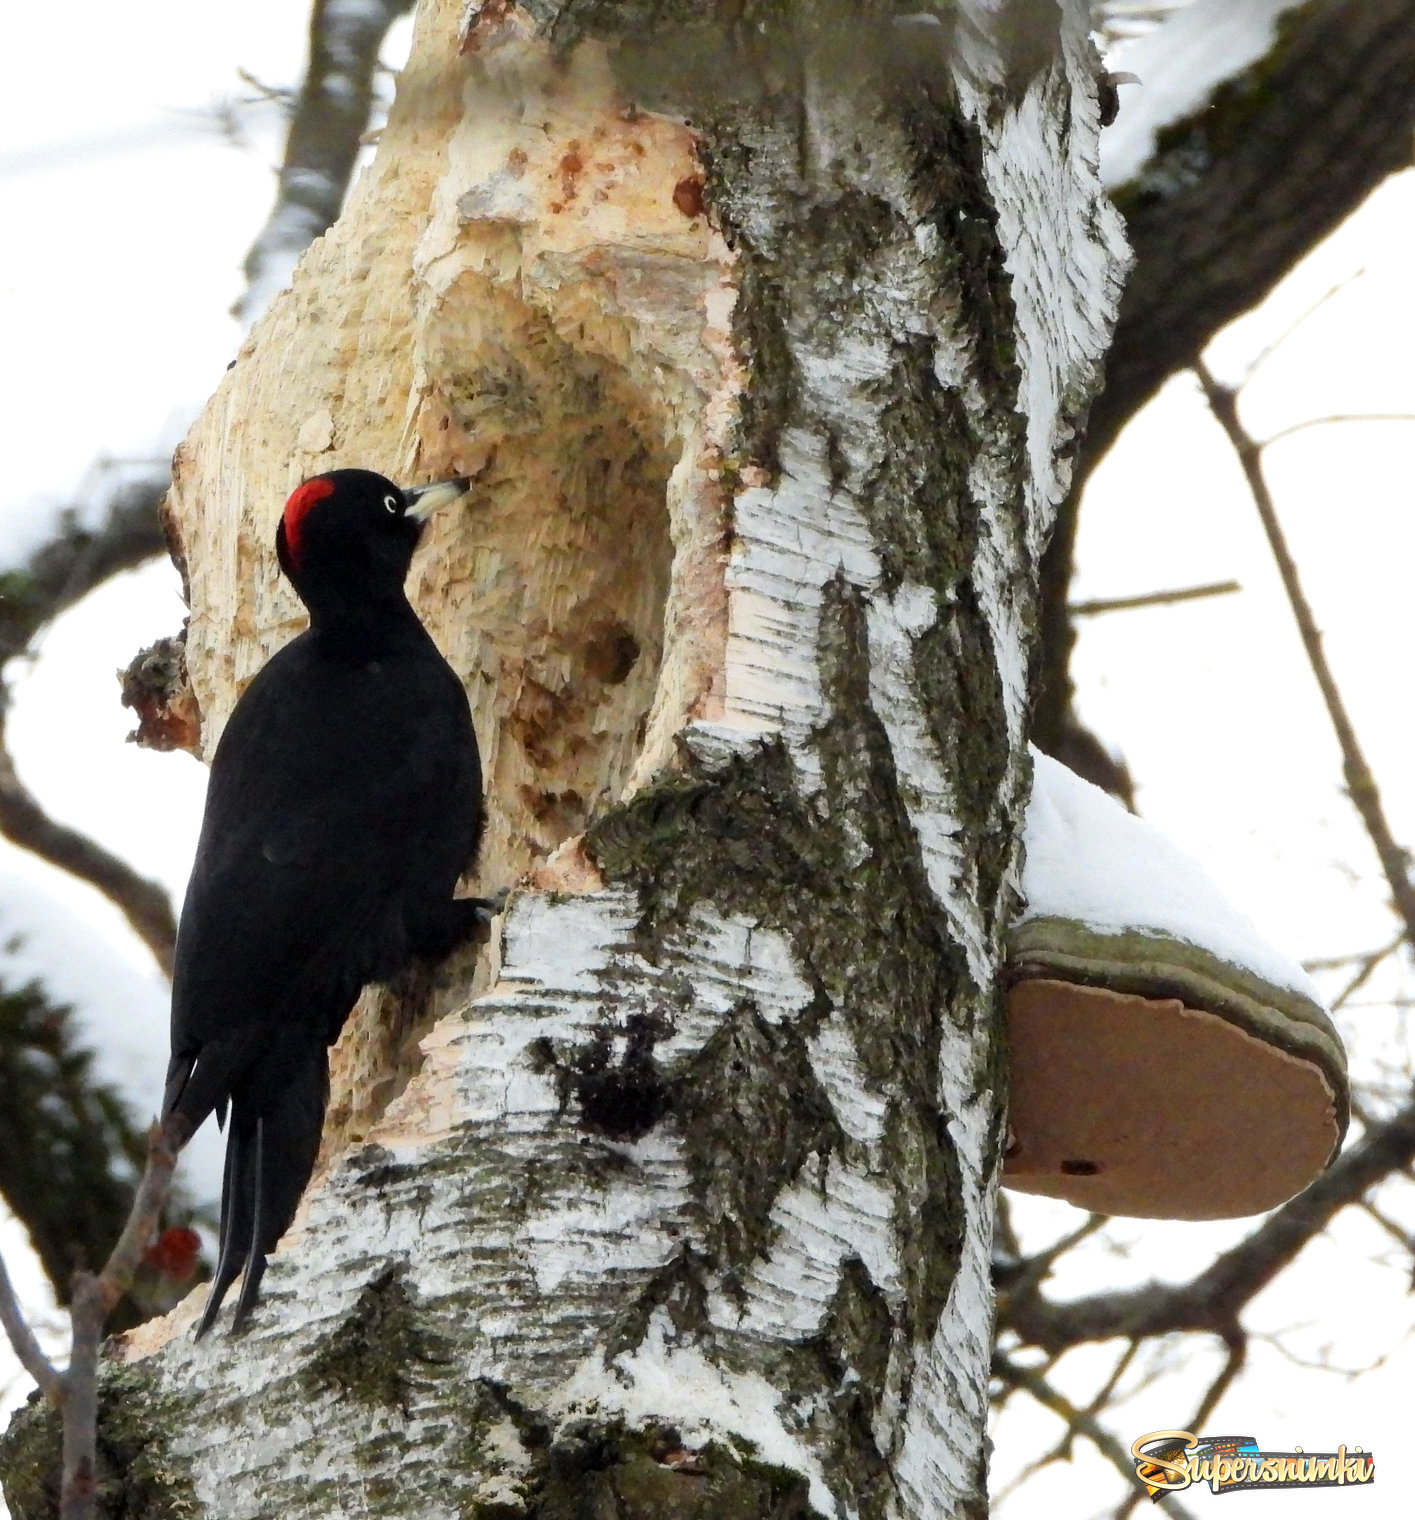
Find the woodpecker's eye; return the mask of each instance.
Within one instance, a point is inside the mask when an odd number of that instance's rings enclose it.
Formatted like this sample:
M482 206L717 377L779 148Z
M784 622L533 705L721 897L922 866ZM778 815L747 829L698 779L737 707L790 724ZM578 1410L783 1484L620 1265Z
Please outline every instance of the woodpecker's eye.
M383 503L388 512L397 514L401 509L401 502L392 494L384 496Z

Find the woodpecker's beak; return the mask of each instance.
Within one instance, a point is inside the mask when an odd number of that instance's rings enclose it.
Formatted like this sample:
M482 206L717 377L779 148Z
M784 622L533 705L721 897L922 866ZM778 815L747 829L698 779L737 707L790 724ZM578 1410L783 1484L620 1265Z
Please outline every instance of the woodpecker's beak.
M453 479L405 489L403 493L407 502L405 515L419 522L425 521L431 514L457 500L467 491L470 481L468 477L458 477Z

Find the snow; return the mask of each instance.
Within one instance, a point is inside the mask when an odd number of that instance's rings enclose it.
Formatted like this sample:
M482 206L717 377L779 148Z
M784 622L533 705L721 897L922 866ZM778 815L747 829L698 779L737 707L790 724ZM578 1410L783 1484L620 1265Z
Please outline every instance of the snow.
M1108 186L1121 186L1135 177L1154 152L1157 131L1192 114L1210 98L1218 86L1249 67L1271 49L1278 18L1300 0L1194 0L1159 27L1115 47L1105 58L1108 70L1137 74L1141 84L1121 86L1119 117L1101 136L1100 161L1102 180Z
M1077 920L1105 933L1145 929L1172 935L1279 986L1293 990L1324 1006L1321 994L1300 967L1269 945L1246 918L1231 905L1200 866L1149 823L1126 811L1117 801L1058 762L1033 749L1034 787L1026 818L1023 890L1028 905L1017 922L1048 916Z

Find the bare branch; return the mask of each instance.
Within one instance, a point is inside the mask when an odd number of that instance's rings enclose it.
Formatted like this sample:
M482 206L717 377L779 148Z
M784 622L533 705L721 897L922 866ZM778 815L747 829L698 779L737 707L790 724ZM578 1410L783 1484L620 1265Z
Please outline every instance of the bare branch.
M1022 1389L1065 1422L1069 1430L1082 1435L1110 1462L1132 1487L1138 1483L1133 1460L1127 1450L1087 1412L1079 1410L1038 1372L1014 1361L1003 1352L994 1352L992 1371L1005 1384ZM1193 1520L1192 1514L1171 1495L1168 1499L1167 1514L1177 1520Z
M155 1233L170 1190L179 1137L156 1122L150 1128L147 1164L122 1235L100 1274L80 1273L75 1277L71 1308L72 1348L68 1370L64 1376L63 1429L63 1470L60 1510L61 1520L94 1520L96 1499L97 1395L97 1364L104 1326L110 1311L130 1286L145 1249Z
M1352 272L1336 282L1325 293L1302 312L1255 356L1244 369L1240 388L1248 383L1263 365L1312 317L1344 289L1365 275L1365 269L1361 268Z
M1310 0L1287 12L1273 52L1224 86L1189 119L1170 125L1137 181L1116 192L1136 261L1122 299L1104 390L1092 405L1073 489L1059 512L1042 570L1041 651L1033 736L1039 747L1065 761L1062 749L1071 715L1070 656L1076 634L1067 611L1081 492L1086 474L1107 452L1125 425L1172 375L1193 363L1220 329L1264 298L1295 263L1357 208L1385 178L1407 166L1415 114L1415 0Z
M53 536L33 552L23 565L0 573L0 662L26 652L40 628L112 576L167 552L167 544L159 509L170 480L165 465L147 468L145 473L109 492L103 521L96 527L87 527L73 509L60 514ZM112 461L99 461L100 477L114 466Z
M4 1093L6 1120L0 1135L0 1191L26 1232L60 1304L68 1305L74 1267L104 1261L130 1210L135 1177L141 1172L146 1151L145 1128L134 1126L121 1095L94 1073L94 1057L81 1038L70 1009L51 1000L36 982L14 987L0 983L0 1092ZM149 1292L146 1282L140 1295L123 1310L129 1324L165 1309L165 1291Z
M64 1386L62 1377L50 1362L40 1346L20 1307L4 1259L0 1256L0 1321L19 1362L34 1380L54 1408L63 1408Z
M83 833L50 817L20 780L4 741L4 722L0 716L0 835L70 874L93 885L120 909L168 977L172 972L176 925L171 903L165 890Z
M1110 1216L1093 1212L1076 1228L1041 1251L1029 1257L1018 1254L1008 1262L995 1262L994 1282L999 1292L1026 1295L1037 1291L1048 1276L1055 1261L1106 1225Z
M1398 935L1388 946L1365 957L1341 991L1332 1001L1331 1007L1334 1012L1346 1005L1351 997L1369 980L1380 964L1398 949L1406 941L1403 933Z
M1322 636L1303 590L1296 564L1286 542L1262 466L1262 447L1247 432L1238 416L1236 391L1219 383L1201 359L1193 366L1214 415L1226 433L1238 457L1273 554L1311 666L1319 686L1342 753L1346 786L1376 851L1409 942L1415 946L1415 887L1409 876L1407 851L1396 842L1388 823L1377 784L1364 755L1322 647Z
M1106 390L1093 408L1088 443L1099 455L1124 422L1172 373L1197 359L1218 329L1253 305L1320 239L1342 222L1379 183L1407 164L1415 103L1410 87L1415 58L1412 0L1314 0L1293 13L1271 54L1222 88L1187 121L1170 126L1136 182L1117 191L1136 258L1110 355Z
M1241 584L1235 579L1195 586L1118 598L1088 600L1070 604L1069 611L1074 616L1085 616L1171 604L1240 592Z
M146 1166L124 1228L101 1273L79 1272L73 1280L70 1314L72 1341L68 1369L61 1375L45 1357L21 1311L4 1263L0 1259L0 1320L20 1362L34 1378L50 1403L60 1411L63 1431L60 1520L94 1520L97 1488L97 1368L104 1327L110 1313L129 1288L168 1201L181 1133L154 1122L149 1131Z
M0 662L24 652L47 623L111 576L166 552L166 541L157 507L167 487L166 471L132 480L112 495L104 522L96 529L85 527L73 511L62 514L55 536L34 552L23 566L0 574ZM120 909L169 977L175 940L175 917L166 891L84 834L51 818L22 782L5 745L3 696L0 692L0 836L94 886Z
M84 1272L74 1279L71 1313L73 1328L69 1367L65 1375L60 1520L92 1520L96 1512L97 1398L97 1366L104 1316L99 1306L98 1279Z
M1352 965L1362 965L1368 962L1378 963L1398 949L1404 942L1404 932L1398 934L1385 946L1376 950L1305 959L1300 963L1305 971L1337 970Z
M1079 1344L1118 1337L1152 1337L1187 1331L1213 1332L1229 1340L1242 1333L1238 1320L1245 1308L1343 1208L1360 1200L1372 1186L1415 1161L1415 1099L1385 1121L1378 1121L1303 1193L1269 1215L1248 1238L1221 1255L1191 1282L1174 1286L1155 1282L1133 1290L1097 1295L1065 1303L1050 1303L1038 1293L1011 1292L999 1305L1000 1322L1026 1342L1056 1355Z
M1201 1431L1221 1399L1246 1364L1247 1336L1239 1334L1228 1341L1228 1352L1223 1366L1205 1393L1197 1409L1183 1428L1197 1433ZM1140 1502L1140 1494L1132 1494L1115 1512L1114 1520L1124 1520Z
M1247 1336L1240 1333L1228 1343L1228 1353L1223 1367L1208 1389L1186 1428L1198 1431L1208 1420L1221 1399L1246 1364Z
M1377 1223L1407 1252L1415 1253L1415 1235L1390 1218L1368 1199L1362 1201L1361 1208Z
M182 1122L174 1119L166 1127L155 1122L149 1130L147 1164L134 1199L133 1207L122 1233L98 1278L99 1297L105 1317L128 1289L167 1204L178 1150L190 1131L180 1132L177 1126Z
M1367 413L1363 414L1334 414L1304 420L1281 429L1262 442L1258 447L1265 450L1278 442L1311 429L1337 424L1392 422L1415 422L1415 414L1401 413Z
M330 0L315 0L310 23L309 60L306 75L294 105L276 202L244 263L248 286L236 307L237 316L252 323L285 282L299 254L338 217L374 102L373 83L380 50L392 23L412 8L412 0L369 0L369 4L353 6Z
M1089 1414L1095 1415L1108 1405L1121 1378L1128 1369L1140 1349L1140 1342L1132 1339L1126 1345L1105 1383L1097 1393L1086 1409Z

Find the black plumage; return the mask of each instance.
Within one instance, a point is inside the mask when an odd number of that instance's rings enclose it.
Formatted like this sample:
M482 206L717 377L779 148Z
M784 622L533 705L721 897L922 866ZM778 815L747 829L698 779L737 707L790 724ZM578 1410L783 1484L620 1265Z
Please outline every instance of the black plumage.
M328 1094L328 1052L364 985L394 977L417 959L438 960L488 920L493 904L452 897L458 878L474 864L484 820L479 759L466 693L406 599L403 585L426 512L459 494L465 481L405 492L372 471L336 470L305 483L289 497L276 537L280 563L310 612L310 627L267 662L236 705L215 752L200 840L179 926L173 985L172 1046L163 1111L187 1135L214 1111L228 1129L218 1266L198 1335L208 1330L233 1279L245 1270L234 1322L238 1326L255 1303L267 1256L290 1223L315 1162Z

